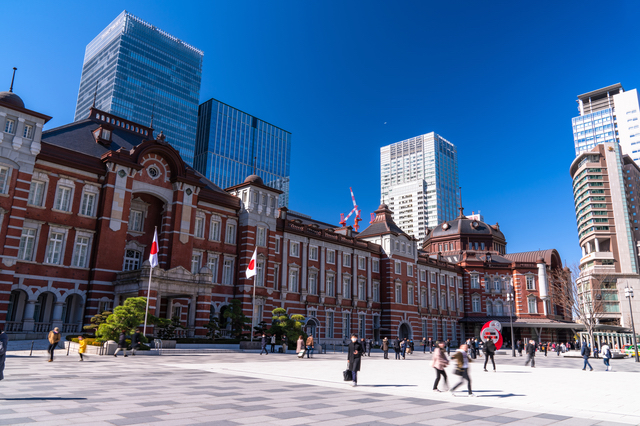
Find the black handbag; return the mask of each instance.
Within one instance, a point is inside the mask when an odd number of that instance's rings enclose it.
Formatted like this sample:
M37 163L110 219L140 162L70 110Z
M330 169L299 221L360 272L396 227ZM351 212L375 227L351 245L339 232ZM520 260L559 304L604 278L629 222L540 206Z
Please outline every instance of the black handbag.
M462 376L463 374L463 370L461 368L457 367L456 368L454 371L454 374L458 376Z
M352 371L347 369L348 370L343 371L343 380L346 381L351 381L353 380Z

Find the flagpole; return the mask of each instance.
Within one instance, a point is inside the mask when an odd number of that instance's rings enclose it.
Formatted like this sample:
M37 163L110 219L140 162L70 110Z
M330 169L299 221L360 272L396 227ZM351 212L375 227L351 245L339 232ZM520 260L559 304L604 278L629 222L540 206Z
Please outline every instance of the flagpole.
M144 323L143 332L143 336L146 336L147 321L148 315L149 304L151 285L153 266L150 261L150 272L148 284L148 288L146 302L145 318ZM157 233L157 225L154 229L154 239Z
M251 342L253 341L253 337L254 333L253 328L253 324L255 321L255 297L256 287L255 283L256 279L254 274L253 279L253 289L252 308L252 318L251 337Z

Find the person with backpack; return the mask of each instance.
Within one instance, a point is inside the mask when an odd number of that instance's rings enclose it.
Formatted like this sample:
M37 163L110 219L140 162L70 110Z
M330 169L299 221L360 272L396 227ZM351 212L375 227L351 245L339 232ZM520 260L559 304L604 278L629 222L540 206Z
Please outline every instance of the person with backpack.
M603 357L603 361L606 367L606 371L611 371L610 368L610 359L612 358L612 354L609 345L606 343L604 343L601 348L601 352Z
M582 346L581 353L582 356L584 360L584 366L582 370L586 370L587 364L591 370L589 371L593 371L593 367L591 366L589 362L589 358L591 354L591 350L588 345L586 341L584 341Z
M496 349L495 343L494 343L492 339L488 339L484 346L485 359L484 366L484 371L487 372L487 371L486 367L490 357L493 367L493 371L496 372L496 368L494 360L494 356Z

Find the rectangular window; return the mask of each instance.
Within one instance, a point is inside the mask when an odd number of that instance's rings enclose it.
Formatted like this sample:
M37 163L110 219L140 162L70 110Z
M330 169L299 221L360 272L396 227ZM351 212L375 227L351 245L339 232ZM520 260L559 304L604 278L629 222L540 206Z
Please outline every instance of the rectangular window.
M399 262L395 262L395 274L401 275L401 263Z
M9 171L10 169L6 167L0 167L0 193L5 194L7 193L7 189L9 177Z
M528 307L529 313L537 313L537 302L535 298L536 297L529 297L528 300Z
M345 253L343 255L343 263L345 267L351 267L351 254Z
M475 312L480 312L481 310L481 306L480 308L481 301L479 297L474 297L472 300L472 311Z
M360 338L365 337L365 319L364 315L359 315L358 318L358 330Z
M24 128L23 137L27 139L31 139L33 136L33 126L31 125L25 124Z
M299 257L300 249L300 243L298 242L291 242L290 247L290 256L295 257Z
M129 230L131 231L142 232L143 222L143 212L138 210L131 210L130 214L129 225Z
M434 341L438 339L437 326L437 321L438 320L434 319L432 321L432 337Z
M318 247L310 246L309 249L309 260L312 260L317 261L318 259Z
M426 282L426 271L422 270L424 271L420 271L420 279L422 282Z
M7 119L5 125L5 127L4 132L6 133L13 134L15 131L15 120L11 119Z
M264 282L265 273L264 275L265 265L265 261L261 259L259 259L256 266L256 271L255 282L256 286L260 286L261 287L265 285Z
M18 257L21 260L32 261L33 257L37 230L32 228L23 228L19 246Z
M199 271L201 267L202 255L202 253L198 252L196 252L192 254L191 265L191 273L196 275Z
M435 272L431 272L431 283L434 284L436 283L436 274Z
M425 291L424 290L421 294L421 307L426 308L427 308L427 292Z
M358 299L363 301L366 300L365 291L365 282L361 280L358 284Z
M28 204L35 206L43 206L45 186L45 182L37 181L33 180L31 183L28 201Z
M373 301L376 302L380 302L380 284L378 283L374 283L373 286Z
M278 237L276 237L275 242L275 253L278 254L280 253L281 239Z
M203 217L197 217L195 218L194 229L194 237L197 238L204 238L204 222L205 218Z
M123 268L123 271L129 271L136 270L140 268L140 261L143 254L139 251L135 250L125 250L125 256Z
M334 275L330 274L327 274L325 283L326 291L327 296L332 297L336 296L335 295L335 279Z
M47 254L46 258L45 263L54 264L60 264L62 260L62 253L64 237L63 233L52 232L49 237L49 241L47 249Z
M408 295L407 299L407 303L410 305L412 305L414 304L414 300L413 287L409 286L407 295Z
M345 337L349 337L350 333L351 319L350 313L343 313L343 336Z
M84 192L81 204L81 209L80 214L87 216L94 216L94 209L96 197L95 193Z
M236 240L236 228L235 224L227 224L226 229L225 242L228 244L235 244Z
M361 256L358 256L358 269L361 270L365 270L366 268L366 258Z
M297 269L291 269L289 273L289 291L292 292L298 292L298 283L299 273Z
M413 277L413 265L408 264L407 267L407 274L409 277Z
M490 279L488 277L484 277L484 287L485 291L489 292L490 290Z
M275 266L274 264L274 272L273 287L274 289L278 289L279 288L278 283L279 285L280 269L280 265L276 264Z
M343 280L343 297L346 298L351 298L351 278L349 277L344 277Z
M313 271L309 273L308 287L309 289L308 290L309 294L316 295L318 294L317 281L317 272Z
M496 292L500 292L501 290L501 284L499 278L494 278L494 289Z
M208 254L207 263L207 268L211 269L212 277L212 282L217 284L218 280L218 263L219 259L217 255Z
M233 263L234 263L233 259L226 259L224 260L223 269L223 284L230 285L234 284L233 283Z
M470 277L471 287L472 289L476 289L480 288L479 283L479 276L476 274L472 274Z
M72 188L63 186L59 186L56 193L56 197L54 205L54 209L62 211L70 211Z
M327 263L331 264L335 264L335 251L333 250L327 250Z
M326 328L327 326L326 334L327 334L326 338L333 338L334 336L334 312L326 312L327 323Z
M221 225L219 220L213 220L212 218L211 223L210 236L210 240L215 241L220 241L220 233Z
M261 247L266 247L266 228L262 227L258 227L257 230L257 245Z
M399 304L402 303L401 294L402 294L401 289L402 291L401 285L397 285L395 289L395 302Z
M532 276L526 276L526 286L527 290L535 290L535 278Z
M373 260L372 263L372 271L377 273L378 271L379 273L379 260Z
M75 243L73 259L72 266L82 268L86 268L87 266L90 238L83 236L78 236Z

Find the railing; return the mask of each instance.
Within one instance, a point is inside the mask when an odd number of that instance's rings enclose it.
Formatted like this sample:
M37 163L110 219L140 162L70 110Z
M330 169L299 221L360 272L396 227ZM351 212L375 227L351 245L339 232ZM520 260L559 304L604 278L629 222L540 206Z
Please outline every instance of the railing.
M71 333L78 332L79 330L80 324L63 324L62 331L64 333Z
M194 336L195 329L191 328L183 328L181 329L176 329L175 332L175 338L178 339L192 337Z
M5 324L5 331L8 332L21 332L23 328L23 323L21 322L11 322L7 321Z
M218 335L219 338L227 339L231 339L233 337L232 335L232 331L230 330L220 330L219 334Z
M47 332L51 330L51 323L40 322L36 322L34 325L34 332Z

